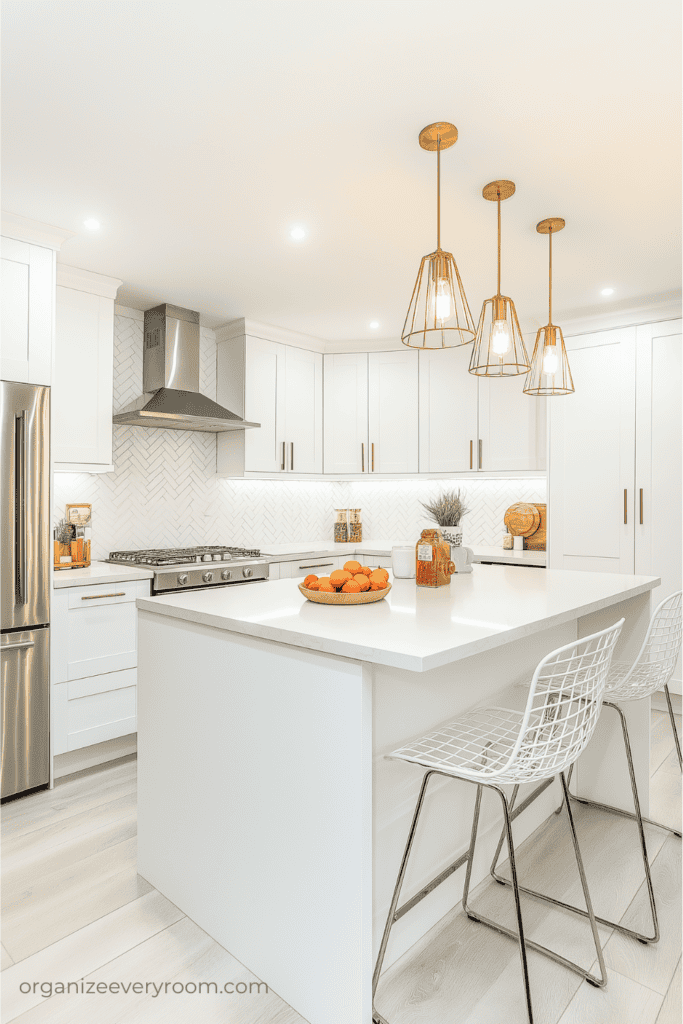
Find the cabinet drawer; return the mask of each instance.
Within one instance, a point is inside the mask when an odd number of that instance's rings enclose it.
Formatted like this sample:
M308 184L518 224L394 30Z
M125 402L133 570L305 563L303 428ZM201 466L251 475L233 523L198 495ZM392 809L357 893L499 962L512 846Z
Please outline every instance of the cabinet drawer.
M85 608L134 602L137 596L137 582L108 584L68 588L68 609Z
M285 562L280 564L280 578L297 578L304 577L310 573L320 576L325 576L339 567L339 558L318 556L291 562Z
M69 700L120 689L137 685L137 669L133 668L84 678L72 679L67 682L67 694Z
M67 700L67 708L68 750L73 750L99 742L136 731L136 685Z
M137 610L133 600L117 605L104 606L95 602L85 604L79 608L71 608L68 613L66 679L71 680L134 668L137 664Z

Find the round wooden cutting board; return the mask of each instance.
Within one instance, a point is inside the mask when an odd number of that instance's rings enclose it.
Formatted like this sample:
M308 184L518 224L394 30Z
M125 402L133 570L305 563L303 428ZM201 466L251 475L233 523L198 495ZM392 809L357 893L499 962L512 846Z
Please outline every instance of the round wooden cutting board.
M541 519L540 514L535 505L519 502L510 506L506 512L504 518L504 522L510 534L517 536L529 537L535 533L539 526Z

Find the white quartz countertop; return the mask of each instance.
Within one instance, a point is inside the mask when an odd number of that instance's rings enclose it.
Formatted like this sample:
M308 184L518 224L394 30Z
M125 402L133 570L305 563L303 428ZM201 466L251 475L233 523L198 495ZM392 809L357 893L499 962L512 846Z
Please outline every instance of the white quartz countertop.
M137 608L234 632L358 660L421 672L458 661L639 595L659 585L661 581L655 577L549 570L543 573L529 573L525 566L477 565L472 573L452 576L451 584L437 589L417 588L414 581L396 580L386 599L369 605L338 606L314 604L303 597L295 580L284 580L212 590L137 599Z
M92 562L89 567L77 569L55 571L53 577L53 585L55 589L91 585L102 583L113 583L149 579L153 577L153 572L142 567L112 564L104 562Z
M412 546L417 540L393 539L380 539L353 543L317 542L294 542L286 544L265 544L261 546L262 556L269 561L293 560L310 556L351 556L363 554L372 557L390 558L392 546ZM508 564L546 566L546 551L523 551L505 550L501 547L477 545L471 545L475 561L492 560Z

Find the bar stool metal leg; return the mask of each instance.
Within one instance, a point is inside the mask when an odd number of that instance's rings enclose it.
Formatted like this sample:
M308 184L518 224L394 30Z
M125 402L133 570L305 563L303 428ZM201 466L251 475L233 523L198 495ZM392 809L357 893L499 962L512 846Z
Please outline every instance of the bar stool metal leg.
M664 687L668 708L669 715L673 734L679 762L679 768L683 769L683 761L680 742L677 729L668 685L665 685Z
M567 779L567 795L580 803L596 807L621 816L629 817L637 822L641 851L653 923L653 936L645 935L618 923L596 916L596 921L626 934L644 944L658 942L660 935L657 914L643 823L649 820L642 817L641 813L626 719L618 705L605 701L603 705L615 709L619 714L629 770L635 813L629 812L570 794L568 788L574 765L571 766ZM584 917L589 917L588 913L582 909L527 888L522 887L521 891L532 897L565 909ZM509 886L511 882L503 876L496 873L495 869L499 855L501 843L499 842L498 850L491 869L491 876L501 884ZM573 823L571 832L574 838Z
M379 950L372 983L372 1019L375 1024L388 1024L384 1017L375 1009L374 1000L388 943L390 932L394 922L400 894L417 828L419 817L422 809L429 780L434 773L429 771L424 775L408 836L395 886L393 895Z
M526 938L525 945L578 974L595 987L605 987L607 980L606 971L597 929L597 919L594 914L571 810L569 804L568 789L562 772L560 778L562 782L565 805L567 809L574 850L587 909L580 914L589 918L600 971L600 977L595 976L585 969L544 946ZM516 880L516 872L511 862L512 881L497 875L492 871L495 880L512 887L516 894L523 893L565 909L576 912L577 908L545 896L518 884ZM518 938L517 933L475 913L476 919L500 932L514 938ZM508 837L508 848L511 849L511 830L507 823L513 818L503 791L491 786L500 793L504 803L506 821L505 830Z
M528 1019L529 1024L533 1024L533 1014L526 948L527 944L524 935L523 923L511 825L510 809L507 798L503 790L496 786L487 786L499 794L503 805L504 821L504 829L507 839L509 857L512 875L518 931L513 931L498 925L497 923L474 912L468 906L469 886L481 795L481 785L478 790L468 864L462 900L463 909L470 919L485 924L499 932L517 938L519 945Z

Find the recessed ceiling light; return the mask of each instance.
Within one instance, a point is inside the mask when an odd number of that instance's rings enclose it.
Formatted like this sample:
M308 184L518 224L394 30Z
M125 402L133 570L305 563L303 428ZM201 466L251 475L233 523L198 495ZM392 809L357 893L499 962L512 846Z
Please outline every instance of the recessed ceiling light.
M604 296L609 296L613 294L615 289L607 287L609 288L606 288L602 289L601 294Z
M293 226L290 231L290 237L294 240L298 241L304 239L306 236L306 231L303 227L299 226Z
M369 323L369 327L373 329L377 329L379 326L379 322L374 320Z
M84 226L89 230L96 230L100 228L100 222L93 218L89 218L84 221Z

